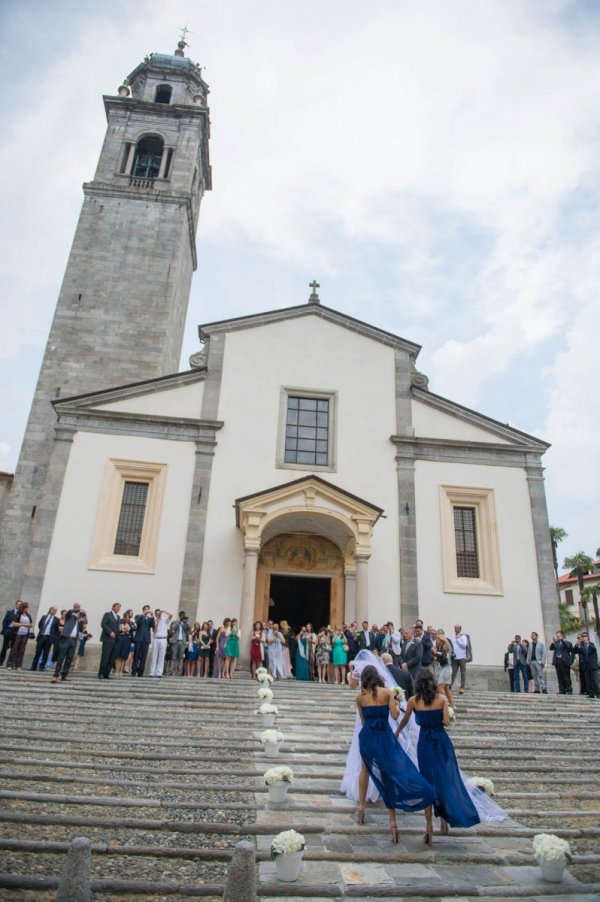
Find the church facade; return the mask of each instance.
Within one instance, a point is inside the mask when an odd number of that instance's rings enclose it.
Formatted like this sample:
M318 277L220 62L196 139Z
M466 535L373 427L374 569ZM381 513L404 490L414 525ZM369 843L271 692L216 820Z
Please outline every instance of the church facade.
M555 631L558 617L542 468L546 443L433 393L416 367L419 345L325 306L313 282L309 302L200 326L201 347L186 372L176 372L195 253L195 231L202 192L209 187L207 87L180 47L174 56L152 55L133 72L117 98L105 98L109 126L95 181L89 185L55 320L34 403L44 412L29 429L4 515L3 542L20 540L23 556L18 575L12 572L11 590L42 610L82 602L96 641L100 617L116 600L137 611L145 604L175 612L184 608L192 620L239 618L245 651L253 621L286 618L292 625L363 622L410 625L418 617L448 632L458 622L471 634L477 665L497 665L514 630ZM117 332L112 344L139 332L135 278L150 265L156 300L148 305L141 351L122 361L122 348L93 341L94 361L90 343L95 326ZM125 285L120 285L120 235L128 244ZM84 226L85 260L75 253ZM37 465L37 484L28 486L27 475ZM107 249L107 228L117 233Z

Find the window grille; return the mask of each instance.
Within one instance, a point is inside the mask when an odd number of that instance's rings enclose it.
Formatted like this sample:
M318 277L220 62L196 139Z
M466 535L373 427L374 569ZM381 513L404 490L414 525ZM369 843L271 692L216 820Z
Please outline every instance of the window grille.
M284 461L288 463L323 466L327 466L329 462L329 399L308 398L296 396L288 396Z
M147 178L158 178L164 148L162 139L155 137L147 137L140 140L136 148L132 171L132 176Z
M455 506L453 510L454 514L454 520L456 551L457 577L480 578L479 560L477 542L476 517L476 511L474 507L461 507Z
M149 487L149 482L134 482L126 481L124 485L114 550L115 555L139 556Z

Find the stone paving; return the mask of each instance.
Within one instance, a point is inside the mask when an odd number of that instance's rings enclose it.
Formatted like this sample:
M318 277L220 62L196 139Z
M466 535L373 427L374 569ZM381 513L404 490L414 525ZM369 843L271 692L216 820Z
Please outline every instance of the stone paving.
M436 837L430 850L423 847L423 815L399 815L400 843L392 846L382 805L369 806L365 826L355 824L355 805L338 793L354 721L353 693L346 688L315 684L278 683L273 687L284 741L278 760L266 758L259 743L256 685L243 679L232 682L179 679L99 681L82 672L67 685L51 685L47 674L0 672L2 715L0 736L0 900L53 900L68 840L80 834L91 838L94 902L112 899L152 902L198 896L220 899L232 846L242 838L256 842L260 897L278 900L334 898L441 899L553 899L597 902L600 897L600 765L596 753L600 722L600 704L588 699L472 691L457 699L457 722L452 735L463 770L494 779L498 801L512 815L509 821ZM532 855L531 838L536 832L555 832L569 840L576 857L563 884L542 883ZM273 834L292 827L305 834L307 845L301 879L293 884L278 883L268 853ZM284 806L269 803L261 775L273 764L290 764L297 779Z

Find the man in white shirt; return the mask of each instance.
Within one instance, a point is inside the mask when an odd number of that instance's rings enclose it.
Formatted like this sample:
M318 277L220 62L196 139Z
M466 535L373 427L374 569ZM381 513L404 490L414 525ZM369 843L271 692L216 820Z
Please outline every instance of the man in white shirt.
M451 639L453 650L452 673L452 685L459 670L461 682L459 694L464 694L466 687L466 663L469 640L468 635L463 633L461 625L455 625L454 628L455 635Z
M58 644L58 652L55 664L55 672L51 682L68 681L77 643L80 639L83 631L83 625L86 616L79 603L74 603L73 608L66 613Z
M169 625L173 617L171 613L158 609L155 612L155 625L151 659L150 674L151 677L162 677L164 668L164 662L166 651Z

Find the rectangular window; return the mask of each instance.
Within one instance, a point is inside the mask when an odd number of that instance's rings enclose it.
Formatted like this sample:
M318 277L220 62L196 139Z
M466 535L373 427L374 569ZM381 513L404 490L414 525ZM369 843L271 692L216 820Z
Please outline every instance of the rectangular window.
M114 555L125 555L138 556L141 543L149 486L149 482L135 482L125 481L114 549Z
M565 601L567 605L573 605L574 603L573 590L571 589L566 589L565 592Z
M328 466L329 439L329 399L306 398L295 396L288 396L284 459L286 463L323 466Z
M454 506L454 520L456 552L457 577L479 578L480 574L477 543L476 512L474 507L464 507Z

